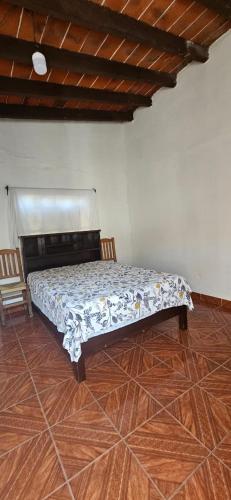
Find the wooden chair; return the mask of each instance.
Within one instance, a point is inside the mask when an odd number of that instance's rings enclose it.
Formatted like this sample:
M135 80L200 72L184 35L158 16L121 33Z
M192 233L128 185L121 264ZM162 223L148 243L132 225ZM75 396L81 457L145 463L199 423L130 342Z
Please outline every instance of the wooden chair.
M30 317L33 317L31 302L30 291L28 285L24 282L23 272L19 249L6 249L0 250L0 316L2 324L5 325L5 317L4 310L12 308L21 305L27 305L28 312ZM10 300L21 297L23 301L12 302L8 303ZM13 282L1 284L1 280L9 280ZM13 281L14 277L18 281Z
M116 256L115 243L114 237L110 238L105 238L100 240L101 258L101 260L107 261L110 260L114 260L115 263L117 260Z

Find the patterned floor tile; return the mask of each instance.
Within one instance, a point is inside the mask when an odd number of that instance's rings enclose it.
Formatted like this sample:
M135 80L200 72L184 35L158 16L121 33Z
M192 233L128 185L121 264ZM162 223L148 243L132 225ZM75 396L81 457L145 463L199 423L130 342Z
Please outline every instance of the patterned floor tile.
M199 381L208 374L212 371L218 367L218 365L210 360L202 356L194 351L186 349L177 354L177 355L165 361L172 368L191 380L195 382Z
M154 366L160 363L160 361L148 352L139 347L136 347L126 352L114 357L114 361L131 377L135 377L150 369Z
M163 333L164 333L172 329L179 328L179 324L178 319L176 316L165 321L159 323L155 325L155 330L160 332Z
M162 334L163 333L154 327L146 330L142 330L138 335L137 333L135 340L136 344L141 345L146 341L149 340L156 338Z
M68 477L70 478L85 467L120 440L120 436L115 430L109 419L105 415L96 402L94 403L74 414L56 426L52 427L52 432L63 464Z
M7 409L7 410L0 412L0 454L2 454L21 444L32 437L46 429L46 424L38 401L37 397L32 397Z
M1 380L11 377L26 371L26 366L22 352L19 343L16 341L4 345L0 351L0 376Z
M72 491L76 500L139 500L143 499L148 500L160 500L161 497L155 487L139 465L130 451L123 443L119 443L118 445L82 472L75 478L71 482Z
M231 357L231 350L229 347L219 346L221 345L215 346L216 345L210 346L200 346L198 345L193 347L193 351L194 350L203 356L219 364L225 363L225 361L229 360Z
M51 338L51 336L46 333L48 332L44 332L37 335L33 335L26 337L20 338L20 343L24 353L27 353L37 348L40 348L45 345L51 342L53 342L55 346L56 344L55 340Z
M229 359L224 365L225 368L231 370L231 359Z
M125 338L121 341L116 343L111 346L107 347L104 349L107 355L113 358L113 357L130 349L133 347L135 347L135 339L132 337L127 337L129 338Z
M218 445L231 429L231 410L221 403L216 399L198 387L194 387L175 401L168 407L168 411L172 414L196 437L206 446L211 449Z
M225 368L219 367L218 369L207 376L204 380L200 382L200 387L206 390L210 394L217 398L225 404L231 406L231 372Z
M163 494L167 497L172 494L177 488L195 469L204 459L208 454L207 450L201 445L179 424L169 415L164 411L151 419L127 438L127 442L129 446L135 454L142 465Z
M109 392L118 387L130 379L128 377L112 360L106 362L101 365L89 370L88 369L86 384L96 398L99 398Z
M72 498L70 494L70 493L69 489L67 485L65 485L60 488L47 497L47 500L71 500Z
M98 401L100 405L113 422L115 426L122 435L125 436L139 425L158 412L162 407L157 403L138 385L133 381L120 387Z
M1 380L0 385L0 411L13 405L25 399L35 395L34 387L29 373L25 372L24 373L5 380Z
M5 500L10 500L14 499L21 500L41 500L65 481L50 437L48 431L36 437L12 451L0 459L0 497Z
M211 455L192 476L173 498L175 500L190 500L194 499L207 500L230 500L231 482L231 472Z
M40 366L32 370L31 372L37 391L40 392L56 385L59 383L71 378L75 378L71 364L66 358L59 357L51 363L50 361L49 365Z
M216 449L213 453L215 454L215 456L224 462L226 466L228 466L231 470L231 427L229 428L230 432L222 442Z
M137 380L148 392L164 406L169 404L177 397L187 390L192 386L192 382L179 373L174 371L171 367L162 364L153 368L147 372L137 378Z
M86 357L85 360L85 366L86 370L93 368L109 360L108 356L103 352L105 351L98 351L100 352L96 352L96 353Z
M180 344L178 343L173 341L164 335L159 336L159 337L145 341L142 347L150 353L151 353L155 356L164 361L165 360L170 358L174 356L179 352L180 352L185 348Z
M46 344L32 349L25 354L26 359L30 369L34 369L43 366L50 365L58 359L66 359L64 351L61 350L56 343L50 342Z
M1 349L13 342L17 341L16 333L13 327L7 327L1 328L0 326L0 351L1 353Z
M85 383L78 384L74 379L70 379L62 383L43 392L39 396L48 420L51 425L68 417L80 409L87 405L93 401L93 399L90 393L86 387Z

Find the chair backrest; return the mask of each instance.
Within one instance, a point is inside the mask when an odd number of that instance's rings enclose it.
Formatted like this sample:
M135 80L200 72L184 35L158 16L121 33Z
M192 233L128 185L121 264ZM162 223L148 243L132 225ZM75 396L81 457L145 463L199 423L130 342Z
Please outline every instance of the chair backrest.
M24 280L21 260L19 248L15 248L17 249L4 249L0 250L0 280L4 279L13 278L18 278L22 281Z
M100 240L101 256L101 260L114 260L115 263L117 260L116 256L115 243L114 237L110 238L105 238Z

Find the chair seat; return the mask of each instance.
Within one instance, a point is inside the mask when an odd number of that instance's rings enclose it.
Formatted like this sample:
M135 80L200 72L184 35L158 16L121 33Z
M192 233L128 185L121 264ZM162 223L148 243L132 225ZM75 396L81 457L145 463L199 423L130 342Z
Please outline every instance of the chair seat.
M8 284L0 285L0 291L2 294L26 290L26 283L24 282L15 282L17 283L12 283Z

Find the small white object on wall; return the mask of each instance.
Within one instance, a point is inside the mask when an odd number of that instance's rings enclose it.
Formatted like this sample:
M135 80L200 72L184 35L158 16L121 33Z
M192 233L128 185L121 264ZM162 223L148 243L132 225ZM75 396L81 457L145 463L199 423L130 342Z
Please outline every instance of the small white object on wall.
M41 75L45 75L47 72L47 65L45 56L41 52L37 51L32 54L32 58L33 68L36 74Z

